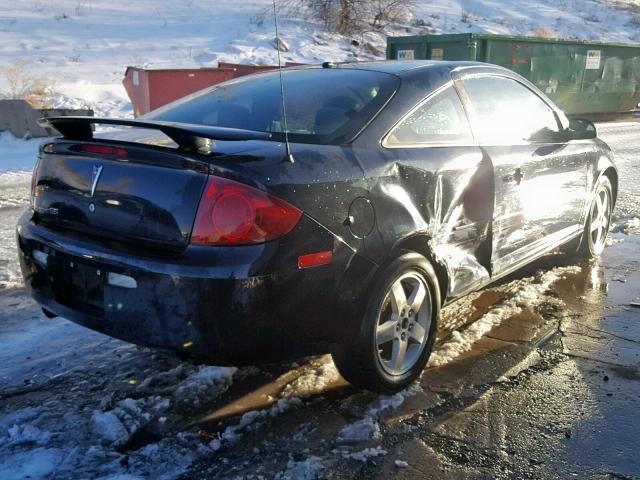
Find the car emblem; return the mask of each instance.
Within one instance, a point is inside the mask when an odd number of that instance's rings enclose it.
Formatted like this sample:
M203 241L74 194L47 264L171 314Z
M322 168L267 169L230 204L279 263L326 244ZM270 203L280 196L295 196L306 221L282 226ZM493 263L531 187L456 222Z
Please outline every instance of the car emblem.
M88 208L91 213L95 212L95 205L94 203L90 203Z
M93 175L91 189L90 193L90 197L93 197L99 180L101 174L103 169L103 166L94 166L93 169Z

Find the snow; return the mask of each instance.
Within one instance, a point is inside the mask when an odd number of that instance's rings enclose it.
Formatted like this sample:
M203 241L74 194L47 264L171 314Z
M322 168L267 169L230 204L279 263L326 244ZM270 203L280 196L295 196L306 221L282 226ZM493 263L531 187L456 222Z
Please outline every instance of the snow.
M92 421L94 433L100 438L103 443L110 444L116 447L124 445L131 437L143 427L147 425L157 414L162 413L170 407L170 400L159 397L152 397L136 400L129 398L120 401L114 409L104 412L96 411L92 417Z
M317 478L325 468L320 458L313 456L303 461L294 461L292 460L288 461L287 468L285 471L279 473L275 478L278 480L313 480Z
M337 381L340 376L332 360L330 355L326 355L312 361L309 365L305 367L305 373L296 378L285 386L281 394L283 398L299 397L304 398L323 391L328 385Z
M238 424L229 426L221 433L219 437L211 441L209 446L212 450L216 451L223 447L229 446L238 442L241 439L243 430L254 430L260 427L264 420L275 417L285 412L291 408L302 405L302 399L295 397L287 399L280 399L269 408L264 410L255 410L249 411L243 414Z
M347 425L340 430L335 440L336 444L342 446L352 446L364 442L379 442L382 438L381 428L378 419L383 412L397 409L405 400L405 399L422 391L421 386L417 383L413 383L402 391L394 395L375 395L375 398L368 405L360 419ZM379 446L366 448L358 452L344 454L344 456L358 461L365 462L370 458L386 454L388 452Z
M112 410L108 412L95 412L91 419L95 433L107 442L117 446L125 443L129 437L129 433L118 417Z
M61 463L65 455L60 449L38 448L32 450L23 452L0 461L0 477L4 480L14 480L29 479L36 480L49 478L56 470L57 465Z
M372 458L375 458L379 456L385 456L388 452L378 445L377 447L373 448L366 448L360 451L347 454L348 457L356 461L365 462Z
M399 459L396 459L394 462L395 466L399 468L406 468L410 465L407 462Z
M3 173L9 171L18 171L22 170L31 171L35 163L37 157L39 145L43 142L43 138L29 139L17 139L9 132L0 132L0 188L6 182L11 180L11 176ZM4 205L0 203L0 209Z
M534 307L543 302L552 301L549 297L544 294L552 284L566 274L579 272L582 267L576 266L557 267L549 271L541 273L533 277L524 278L512 283L510 289L512 293L497 306L493 308L469 326L461 330L455 330L447 340L435 346L428 363L428 367L433 367L445 365L472 348L473 344L494 328L499 325L505 320L519 313L527 306Z
M413 396L422 391L422 387L417 383L414 383L403 390L393 395L381 395L368 406L366 414L371 417L376 417L386 410L394 410L400 406L404 402L406 398Z
M614 233L617 232L621 232L625 234L636 234L640 233L640 218L636 217L631 218L623 219L616 225L612 225L611 231ZM612 245L617 240L611 239L607 239L609 245L609 240ZM619 241L623 239L618 239Z
M372 417L368 416L367 417L346 426L340 431L336 440L336 443L340 445L347 445L354 444L370 440L376 440L381 439L380 426Z
M23 282L18 260L17 248L15 238L15 226L24 208L0 209L0 290L23 286Z
M231 384L236 368L206 366L201 368L183 363L179 368L156 372L158 377L166 381L170 378L177 379L177 370L184 379L171 385L152 379L133 388L141 396L112 402L108 394L101 403L104 408L92 410L82 401L73 397L51 400L41 405L19 409L0 417L0 479L25 478L48 478L54 470L61 479L72 475L87 478L149 478L176 478L197 460L212 453L197 434L189 431L180 431L127 453L127 465L122 464L123 455L118 449L128 444L134 435L150 425L159 422L165 415L183 411L187 407L192 408L203 402L210 402L225 391ZM148 391L156 394L145 395Z
M185 379L177 388L174 394L176 401L182 405L189 404L196 407L200 406L201 402L211 398L215 398L220 393L228 389L231 384L232 376L237 372L237 368L231 367L202 366L194 373Z
M8 429L7 434L8 432L7 446L14 446L23 444L46 445L51 436L49 432L44 432L38 428L32 425L27 424L25 425L14 425Z
M26 140L14 138L9 132L0 132L0 289L22 286L22 280L17 260L17 250L15 244L15 226L21 213L28 204L31 178L31 172L36 160L39 146L43 139L34 139Z

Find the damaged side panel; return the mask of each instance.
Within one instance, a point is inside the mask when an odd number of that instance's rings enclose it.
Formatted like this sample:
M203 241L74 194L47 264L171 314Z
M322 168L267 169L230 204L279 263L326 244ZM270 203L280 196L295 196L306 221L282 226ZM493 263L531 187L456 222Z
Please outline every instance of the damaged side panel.
M371 174L366 180L377 222L370 236L364 240L365 253L377 262L384 262L390 252L403 248L403 243L410 239L415 247L416 237L420 239L422 250L445 269L448 277L447 299L463 295L486 283L490 275L491 255L491 228L493 213L494 191L493 169L490 161L477 146L434 147L381 150L379 159L362 159L369 164ZM376 160L378 166L370 164Z

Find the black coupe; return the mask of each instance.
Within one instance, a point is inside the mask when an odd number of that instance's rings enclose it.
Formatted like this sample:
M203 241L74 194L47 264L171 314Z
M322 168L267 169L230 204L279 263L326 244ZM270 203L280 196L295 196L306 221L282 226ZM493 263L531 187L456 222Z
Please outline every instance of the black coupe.
M133 120L67 117L43 120L63 135L42 145L32 180L32 208L20 219L17 231L21 265L27 287L48 316L59 315L103 333L139 344L170 349L210 362L255 363L330 351L341 374L355 385L382 392L398 391L421 374L433 345L441 305L482 287L563 245L586 258L602 253L617 192L618 176L609 147L597 138L594 125L586 120L570 120L531 83L507 69L480 63L412 61L334 64L282 70L283 106L278 72L260 73L214 86ZM93 124L114 124L124 128L95 134Z

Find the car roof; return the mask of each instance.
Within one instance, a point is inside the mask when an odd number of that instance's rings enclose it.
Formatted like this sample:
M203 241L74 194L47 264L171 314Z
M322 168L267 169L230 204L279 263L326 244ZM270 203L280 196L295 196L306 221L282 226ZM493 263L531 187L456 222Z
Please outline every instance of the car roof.
M441 71L443 70L452 71L456 69L473 67L487 69L493 69L501 71L509 71L502 67L495 65L480 62L466 61L416 60L385 60L383 61L343 62L327 62L323 64L328 66L324 68L331 68L354 69L367 70L393 74L401 76L409 72L414 73L421 70L427 70L432 71L437 70ZM321 68L322 66L318 65L301 68ZM294 69L301 67L292 67Z

